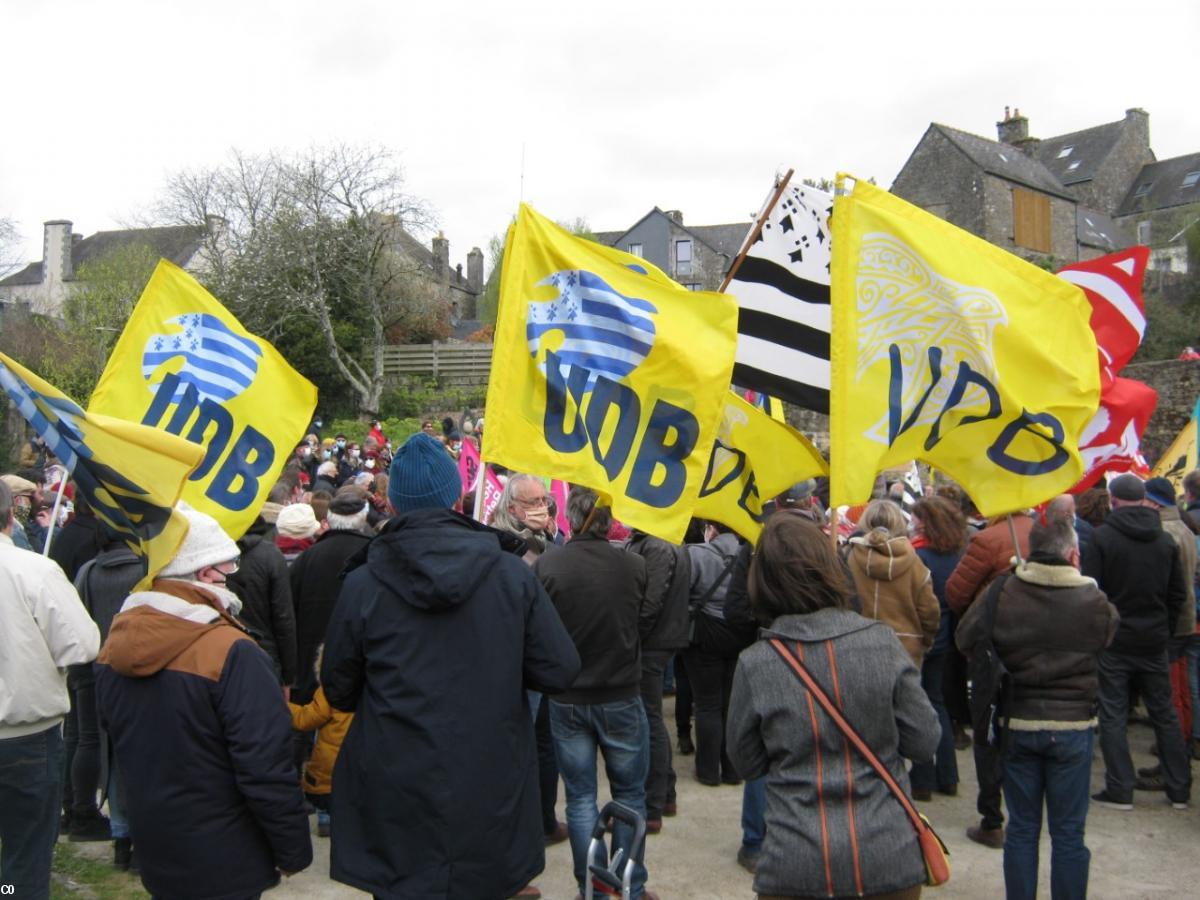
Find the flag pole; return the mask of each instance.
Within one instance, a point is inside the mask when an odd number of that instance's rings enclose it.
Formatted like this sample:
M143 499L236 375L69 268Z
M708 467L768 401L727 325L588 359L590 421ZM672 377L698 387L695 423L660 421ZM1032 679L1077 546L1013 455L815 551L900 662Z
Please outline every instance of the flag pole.
M1006 516L1013 545L1014 553L1018 566L1023 565L1024 561L1021 556L1018 538L1011 512Z
M47 530L42 555L48 556L52 537L61 507L63 494L65 493L66 477L60 480L50 521Z
M474 507L472 518L478 522L482 522L483 495L487 484L487 480L486 463L481 454L479 474L476 483Z
M839 547L838 540L839 518L840 518L838 506L830 506L830 533L832 548L836 557L838 553Z
M757 220L753 229L747 238L725 277L718 292L724 293L748 253L749 248L753 245L758 238L768 217L776 205L794 173L794 169L790 168L779 182L773 195Z

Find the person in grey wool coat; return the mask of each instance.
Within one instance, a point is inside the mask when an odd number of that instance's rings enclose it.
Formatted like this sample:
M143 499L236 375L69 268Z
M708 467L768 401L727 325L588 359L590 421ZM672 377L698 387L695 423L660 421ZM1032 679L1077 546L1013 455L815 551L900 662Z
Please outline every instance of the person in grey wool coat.
M865 758L850 749L840 730L815 705L806 702L807 690L767 641L776 637L800 653L805 665L903 789L910 788L903 758L926 761L934 756L940 732L937 716L920 684L920 673L890 627L850 611L850 587L826 536L814 525L796 516L777 515L770 518L759 540L749 574L749 595L758 619L771 622L758 641L741 654L735 674L727 727L727 751L738 771L746 778L766 777L766 835L756 869L754 888L761 900L778 897L861 896L906 899L918 897L925 878L924 862L913 827L903 808Z

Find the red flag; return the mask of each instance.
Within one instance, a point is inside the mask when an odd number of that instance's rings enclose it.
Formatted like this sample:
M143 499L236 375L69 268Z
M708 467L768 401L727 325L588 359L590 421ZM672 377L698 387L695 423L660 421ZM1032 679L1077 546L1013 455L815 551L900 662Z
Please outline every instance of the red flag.
M1102 387L1107 385L1116 377L1137 351L1145 331L1146 323L1142 293L1144 274L1150 251L1147 247L1137 246L1098 258L1066 266L1056 274L1062 278L1082 288L1092 306L1091 326L1099 346Z
M1094 485L1103 473L1132 471L1147 476L1150 468L1140 451L1140 442L1149 419L1157 404L1157 392L1152 388L1135 380L1118 377L1104 391L1100 408L1080 439L1080 451L1085 464L1085 475L1071 492L1079 493Z
M1104 472L1149 471L1140 451L1140 441L1157 401L1157 391L1144 384L1118 375L1138 350L1146 327L1142 287L1149 249L1139 246L1065 267L1058 275L1082 288L1093 308L1090 323L1097 340L1102 389L1100 405L1095 416L1080 438L1080 451L1085 463L1085 475L1071 491L1077 493L1092 486Z

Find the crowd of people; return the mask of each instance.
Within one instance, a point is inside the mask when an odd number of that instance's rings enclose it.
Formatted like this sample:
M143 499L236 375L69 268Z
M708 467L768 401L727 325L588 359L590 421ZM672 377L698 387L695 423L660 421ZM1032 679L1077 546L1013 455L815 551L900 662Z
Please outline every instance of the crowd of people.
M781 658L795 657L912 801L959 794L958 750L973 747L979 819L966 836L999 851L1009 898L1036 897L1043 809L1052 841L1051 892L1054 899L1086 897L1090 855L1083 839L1089 802L1129 811L1137 792L1188 808L1191 759L1200 757L1196 599L1200 469L1184 478L1181 498L1166 479L1121 475L1084 494L1059 496L1042 508L985 522L959 487L943 480L910 500L881 477L869 504L831 514L824 482L804 481L768 503L762 533L752 545L720 523L695 521L681 545L621 525L593 489L570 488L563 529L542 476L502 471L503 492L488 525L472 520L457 460L467 433L431 422L395 449L376 421L362 444L314 429L298 446L248 531L234 541L211 516L181 503L189 533L174 557L144 590L145 561L103 528L41 443L29 443L17 471L0 480L0 878L22 897L47 897L54 841L113 841L113 861L159 898L252 898L312 863L312 838L330 840L330 877L381 898L533 898L549 845L568 843L577 891L586 894L590 843L599 812L598 757L603 756L611 797L641 817L651 837L678 813L677 778L742 787L740 862L760 897L918 897L927 876L916 834L901 802ZM653 855L626 824L613 823L611 850L630 862L631 896L652 898ZM1126 731L1141 703L1155 733L1158 765L1135 770ZM1105 789L1088 797L1096 733L1105 766ZM674 740L664 714L664 693L675 693ZM556 818L560 784L567 821Z

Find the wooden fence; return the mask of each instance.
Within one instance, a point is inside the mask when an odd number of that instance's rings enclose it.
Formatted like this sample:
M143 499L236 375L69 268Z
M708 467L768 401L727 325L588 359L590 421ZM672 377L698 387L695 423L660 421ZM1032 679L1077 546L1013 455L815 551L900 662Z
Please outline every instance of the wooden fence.
M396 345L389 346L384 349L384 371L386 376L409 375L430 376L458 383L487 383L492 353L492 343L434 343L430 344Z

